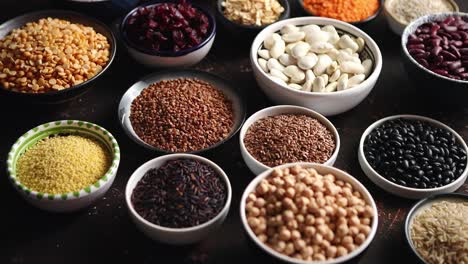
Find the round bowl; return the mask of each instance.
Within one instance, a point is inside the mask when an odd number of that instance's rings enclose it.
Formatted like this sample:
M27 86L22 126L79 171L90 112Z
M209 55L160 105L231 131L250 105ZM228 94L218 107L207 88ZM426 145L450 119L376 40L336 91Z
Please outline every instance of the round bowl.
M401 44L403 56L403 63L405 70L408 74L409 79L412 81L414 86L419 88L424 89L423 95L426 94L430 97L433 97L435 103L451 105L458 104L465 106L467 104L465 99L468 94L468 81L457 80L446 77L433 72L419 64L409 53L406 46L409 35L413 34L420 25L429 22L442 20L450 16L459 16L468 20L468 13L454 12L452 13L442 13L424 16L415 20L406 27L401 38ZM445 92L441 93L440 87L443 87Z
M416 257L423 263L428 263L420 255L416 250L411 238L410 232L410 228L412 224L414 217L418 213L420 209L423 209L429 206L435 202L441 200L460 200L468 202L468 195L464 194L456 193L450 194L442 194L436 195L429 197L417 202L411 209L408 213L406 217L404 229L407 244Z
M314 110L325 116L333 116L347 111L358 105L372 90L380 74L382 67L382 56L379 48L372 38L356 27L348 23L333 19L318 17L299 17L283 20L275 23L267 27L259 33L254 40L251 48L250 57L253 73L258 84L265 94L273 101L278 104L285 104L303 106ZM362 38L366 41L366 46L363 52L369 56L373 61L373 69L371 74L360 84L352 88L341 91L326 93L311 92L299 91L274 81L263 71L258 63L257 53L265 39L270 35L278 31L287 24L298 25L314 24L319 25L332 25L340 32L344 32L353 36Z
M245 122L240 131L239 141L240 145L241 154L244 161L253 174L257 175L271 168L271 167L265 165L253 157L248 151L244 143L244 139L247 132L251 125L255 123L258 120L268 116L274 116L282 114L303 114L314 118L327 127L328 130L332 133L335 140L335 149L332 154L332 156L323 164L331 166L334 165L338 155L340 147L340 138L337 130L333 124L328 119L316 112L306 108L302 107L286 105L280 105L278 106L268 107L257 112L250 116Z
M36 207L47 211L56 212L67 212L76 211L92 204L106 193L114 181L120 161L120 150L116 139L105 129L95 124L87 122L75 120L62 120L43 124L32 129L21 136L13 145L8 155L7 164L7 169L10 181L21 196L28 202ZM106 174L101 177L98 181L89 186L78 191L60 194L51 194L34 191L21 183L16 176L16 164L19 157L31 146L35 144L40 140L49 136L58 134L76 134L86 136L97 140L105 145L112 155L112 163Z
M370 22L376 18L381 12L383 8L383 1L385 0L379 0L379 7L376 12L372 15L363 20L354 22L346 22L356 26L361 26L366 24ZM311 16L317 16L314 14L308 9L304 6L304 1L302 0L297 0L302 11L307 14Z
M350 260L362 253L369 245L375 236L378 225L378 217L377 208L374 199L365 187L355 178L342 170L329 166L312 163L303 163L292 163L279 166L265 171L252 180L246 188L242 196L240 206L240 215L243 227L249 237L258 247L271 256L284 262L298 264L331 264L342 263ZM371 228L370 234L362 244L349 254L332 260L322 261L306 261L292 258L277 252L259 240L248 224L245 211L247 197L255 188L260 182L271 174L275 168L283 168L292 167L296 165L299 165L303 167L316 169L319 174L333 174L337 180L342 180L349 183L358 191L363 195L368 204L372 207L375 212Z
M213 44L216 33L216 21L212 14L196 4L191 5L202 12L208 17L210 25L208 36L199 44L191 48L182 50L176 52L172 51L154 51L148 50L133 43L127 38L125 27L129 18L139 9L143 7L148 7L158 5L164 3L178 3L178 0L160 0L156 1L151 1L135 8L128 13L123 19L119 29L122 40L130 55L139 63L148 67L178 67L193 66L202 60L209 52Z
M207 159L196 155L188 154L171 154L158 157L147 162L140 166L130 177L126 186L125 193L125 200L131 218L139 230L152 239L163 243L177 245L189 244L197 242L201 240L221 226L228 214L232 196L232 191L229 179L225 173L218 165ZM220 176L226 182L227 192L227 196L226 203L218 215L206 222L196 226L185 228L170 228L157 225L150 222L145 219L138 214L133 207L131 200L132 193L137 184L147 171L154 168L158 168L169 160L179 159L181 158L185 158L197 160L211 166Z
M16 99L39 103L59 103L73 98L87 91L94 86L95 82L110 66L116 54L116 40L111 30L105 25L96 19L88 17L76 12L61 10L45 10L36 12L29 13L19 16L7 21L0 25L0 39L2 39L6 36L13 30L21 27L30 22L34 22L40 19L50 17L62 19L92 27L96 32L105 36L110 44L109 60L102 70L93 77L82 83L60 91L44 93L27 93L15 92L7 89L0 85L0 91L6 94L4 96L11 96Z
M220 23L229 33L237 36L238 35L253 37L268 25L259 26L255 25L246 25L229 20L224 14L224 8L221 3L226 0L217 0L216 9L216 18ZM280 21L286 19L290 17L290 6L289 1L285 0L277 0L283 6L284 10L283 12L276 21Z
M190 78L202 80L212 84L221 91L232 103L234 114L234 123L230 133L225 139L207 148L189 152L186 153L199 153L211 150L221 145L235 135L242 125L245 119L245 105L237 89L233 87L226 81L217 76L205 72L193 70L179 70L177 71L158 72L149 75L132 85L123 96L120 102L118 112L118 117L123 128L127 135L136 143L150 150L162 153L174 153L169 151L157 148L145 142L137 135L132 126L130 118L131 106L134 99L146 88L151 84L164 80L183 78Z
M409 24L402 21L395 16L390 10L391 3L396 0L385 0L383 5L383 9L385 16L385 17L390 28L394 33L401 36L405 28L405 27ZM459 8L455 1L451 0L445 0L448 2L453 6L453 11L455 12L459 12Z
M441 187L424 189L412 188L396 184L388 180L375 171L365 158L364 149L364 142L368 135L377 127L381 125L385 122L394 119L403 118L408 119L425 121L430 123L435 126L440 127L453 133L459 143L463 146L464 150L468 153L468 148L462 137L458 133L448 126L436 120L422 116L412 115L396 115L381 119L375 122L367 128L361 137L358 152L358 157L361 168L370 180L378 186L388 192L398 196L410 199L421 199L433 195L453 192L463 185L468 175L468 160L467 162L467 166L462 174L454 181L446 185Z

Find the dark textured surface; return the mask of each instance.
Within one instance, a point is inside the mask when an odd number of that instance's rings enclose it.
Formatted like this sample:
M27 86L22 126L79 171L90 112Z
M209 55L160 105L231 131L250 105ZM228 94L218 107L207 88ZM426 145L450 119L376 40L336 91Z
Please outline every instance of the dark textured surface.
M79 119L93 122L105 127L115 135L122 149L122 159L116 181L104 198L91 207L80 212L64 215L47 213L34 208L23 201L10 184L5 173L0 177L0 190L2 210L2 219L0 229L0 263L223 263L271 263L275 261L256 249L243 231L239 217L239 200L244 189L253 176L242 161L238 145L238 135L206 156L220 165L230 177L233 189L232 207L227 220L220 230L197 245L184 247L172 247L155 243L140 233L132 223L125 208L123 192L128 178L139 165L155 156L129 139L118 124L117 109L120 98L129 86L152 71L136 64L119 45L117 56L112 66L96 83L96 87L80 97L61 105L35 105L15 102L4 96L0 96L0 111L2 115L0 154L0 171L5 172L6 156L11 145L25 131L41 123L61 119ZM359 140L366 127L378 119L389 115L408 113L428 116L446 123L460 133L464 139L468 140L468 103L460 107L454 107L445 99L430 101L423 97L426 88L410 83L401 63L400 38L391 32L382 13L378 18L362 28L379 44L384 60L382 73L374 90L357 108L330 119L338 129L343 143L335 167L348 171L365 185L375 198L379 211L379 228L376 236L368 250L351 263L416 263L406 245L403 231L404 217L415 201L407 200L387 194L369 181L360 169L357 159L357 149ZM194 68L211 72L223 77L241 89L247 103L249 115L271 104L257 86L252 74L248 57L248 52L251 41L243 36L232 36L220 28L213 48L207 58ZM5 0L0 2L0 22L25 12L52 7L51 1L21 1ZM450 92L441 87L431 87L439 89L440 93L450 99ZM293 16L298 16L296 0L289 0L293 6ZM459 0L461 10L468 11L468 2ZM466 183L458 192L468 192Z

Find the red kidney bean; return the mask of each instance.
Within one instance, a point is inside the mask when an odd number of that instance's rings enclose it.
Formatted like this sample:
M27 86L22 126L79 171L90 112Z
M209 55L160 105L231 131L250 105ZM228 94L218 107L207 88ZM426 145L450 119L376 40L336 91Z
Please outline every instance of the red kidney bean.
M463 46L463 42L459 40L455 40L457 41L450 41L450 44L457 47L461 47Z
M424 54L425 52L425 50L423 49L410 49L409 52L410 54L415 55L420 54Z
M448 67L449 69L453 71L461 67L462 66L461 61L452 61L454 62L449 62Z
M457 31L457 27L455 26L449 26L444 24L441 26L445 31L450 32L455 32Z
M459 75L462 79L467 80L468 78L468 72L463 72L465 73L460 73Z
M448 71L441 69L437 69L433 70L434 72L439 74L442 75L448 75Z
M416 61L419 63L423 66L427 68L428 66L429 68L429 64L426 59L422 58L416 58Z
M458 33L459 33L463 40L467 40L468 38L468 32L463 31L459 31ZM468 31L468 27L467 30Z
M421 44L422 42L418 39L409 39L408 42L408 44L412 45L417 44Z
M460 58L461 56L460 51L459 53L458 47L457 49L454 45L450 45L449 48L449 49L453 55L454 54L457 58Z
M437 25L433 25L430 30L430 34L432 35L436 35L438 30L440 29L440 26L436 24Z
M425 45L423 44L416 44L414 45L408 45L408 49L410 50L415 49L424 49L425 47Z
M439 53L444 57L445 60L455 60L458 58L455 55L445 50L443 50Z
M454 73L460 74L466 71L466 68L465 67L461 67L452 71L456 72Z
M435 46L431 51L432 55L434 56L438 56L439 54L442 50L443 49L439 46Z
M455 17L451 16L449 17L448 17L442 21L442 25L448 25L453 22L455 21Z

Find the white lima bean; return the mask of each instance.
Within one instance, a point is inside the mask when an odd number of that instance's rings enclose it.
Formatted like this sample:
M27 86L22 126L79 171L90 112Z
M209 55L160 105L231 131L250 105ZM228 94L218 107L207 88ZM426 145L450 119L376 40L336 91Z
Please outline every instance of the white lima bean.
M321 31L312 31L306 32L306 36L305 39L307 43L312 44L316 42L328 42L329 38L329 33L325 32L320 30Z
M271 49L270 50L270 55L271 57L276 59L282 54L284 54L285 50L285 46L286 46L285 42L281 39L277 40L276 39Z
M301 69L308 70L314 67L318 61L318 57L314 53L310 53L307 55L302 57L297 60L297 64Z
M327 69L326 72L328 75L332 75L334 72L340 68L337 62L335 61L333 61Z
M294 65L298 64L297 63L297 60L290 55L286 53L283 53L278 59L281 64L285 66Z
M285 67L279 63L280 62L276 59L272 58L267 61L267 64L268 68L271 72L272 69L276 69L280 71L283 71Z
M312 79L313 80L308 79L310 80L305 80L307 81L303 84L302 89L304 91L308 91L308 92L312 91L312 88L314 80Z
M344 90L348 88L348 74L343 74L343 76L342 74L338 80L337 85L337 90L339 91Z
M330 33L329 34L329 42L332 44L336 44L340 39L340 37L336 30L334 26L329 25L325 25L327 26L322 27L322 31Z
M302 90L302 86L295 83L290 83L288 86L294 89L298 90Z
M299 32L295 32L284 34L282 37L282 38L285 42L290 43L298 42L299 41L304 40L306 34L304 32L298 31Z
M284 35L285 34L293 33L296 32L300 31L300 28L296 26L291 24L286 24L288 25L283 26L281 30L280 29L280 33Z
M329 81L332 82L336 82L341 75L341 72L338 68L330 77Z
M340 67L341 72L353 74L361 74L365 72L363 65L352 61L346 61L341 64Z
M368 77L370 75L372 68L373 65L372 60L368 59L367 59L362 62L362 66L363 66L365 70L364 71L365 76Z
M333 61L332 60L329 56L324 54L320 54L319 56L318 54L318 60L317 64L313 67L314 74L317 76L322 75L330 65Z
M263 44L266 49L270 50L275 42L277 40L281 39L281 37L278 33L274 33L265 39Z
M296 44L292 49L291 55L295 58L297 59L306 55L310 49L310 45L308 43L302 42L300 42Z
M260 66L264 72L268 73L269 71L267 64L267 61L265 59L261 58L260 59L259 57L258 62Z
M336 82L332 82L330 83L324 88L324 92L333 92L337 90L337 87L338 83Z
M331 44L327 42L315 42L311 44L310 45L310 51L315 52L313 53L321 54L326 53L334 49L334 46Z
M262 58L266 60L270 59L271 58L270 56L270 52L268 50L264 49L261 49L258 51L258 55Z
M364 74L357 74L350 78L349 77L348 84L348 88L351 88L358 85L364 81L366 77L365 76Z
M312 87L312 91L315 92L321 92L323 91L325 87L325 83L322 77L316 77L314 81Z
M352 50L354 52L352 53L357 52L358 48L359 50L359 45L348 35L344 34L346 35L341 36L340 40L338 42L338 46L344 49L348 48Z
M288 82L289 80L289 79L282 71L275 69L271 69L270 74L271 72L271 75L280 79L285 82Z
M277 77L270 75L269 78L275 82L279 83L278 84L286 86L288 84L281 79Z
M316 77L312 70L307 70L305 73L306 77L306 81L312 80L313 81Z
M326 86L329 82L329 76L326 74L322 74L324 75L319 76L323 78L325 85Z
M295 65L291 65L286 67L283 72L286 76L290 77L290 81L293 83L300 83L304 81L305 79L305 73L296 66Z

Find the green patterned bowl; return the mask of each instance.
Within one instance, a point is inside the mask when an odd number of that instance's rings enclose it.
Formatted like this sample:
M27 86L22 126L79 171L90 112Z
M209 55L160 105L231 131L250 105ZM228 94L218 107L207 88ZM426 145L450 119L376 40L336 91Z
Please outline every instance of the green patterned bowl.
M41 209L54 212L70 212L85 208L104 195L114 181L120 161L120 150L116 139L105 129L97 125L83 121L71 120L62 120L43 124L32 129L24 134L14 143L8 155L7 166L9 177L13 185L23 198L33 205ZM112 155L113 159L109 170L95 183L85 188L78 191L60 194L51 194L38 192L30 189L21 183L16 176L16 164L18 159L27 149L35 144L40 140L49 136L59 134L76 134L86 136L97 140L105 145Z

